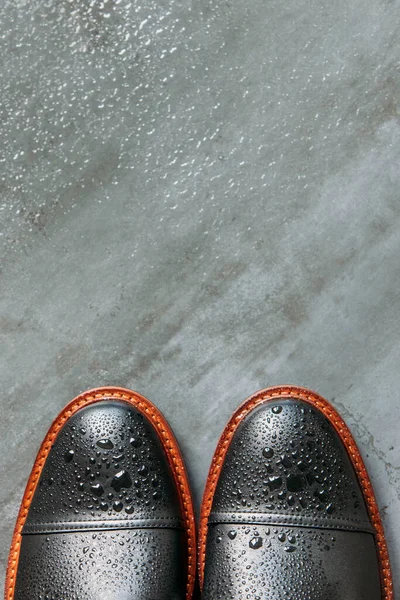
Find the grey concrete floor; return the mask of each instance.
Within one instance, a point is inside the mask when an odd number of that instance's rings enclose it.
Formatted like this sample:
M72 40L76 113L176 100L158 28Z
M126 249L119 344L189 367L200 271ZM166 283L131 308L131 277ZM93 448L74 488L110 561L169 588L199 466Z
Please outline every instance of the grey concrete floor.
M400 450L399 446L400 344L400 0L270 0L193 1L189 0L2 0L0 8L0 94L1 294L0 298L1 416L0 560L4 567L21 495L40 441L61 407L82 390L113 383L139 390L157 404L170 420L187 460L198 504L215 444L230 413L247 395L266 385L294 383L311 387L334 402L351 427L368 466L384 518L397 589L400 583Z

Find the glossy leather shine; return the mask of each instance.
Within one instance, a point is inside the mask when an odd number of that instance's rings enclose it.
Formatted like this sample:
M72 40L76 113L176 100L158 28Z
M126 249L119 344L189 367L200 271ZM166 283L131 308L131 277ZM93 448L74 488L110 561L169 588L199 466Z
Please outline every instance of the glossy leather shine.
M378 561L373 531L358 480L342 442L330 423L316 408L299 400L277 399L260 405L246 416L235 431L222 467L209 516L203 592L202 600L382 600Z
M181 512L175 482L165 454L157 434L149 421L135 408L123 402L105 400L79 410L66 423L58 435L48 456L32 501L23 531L14 599L19 600L179 600L185 599L186 572L185 565L186 557Z

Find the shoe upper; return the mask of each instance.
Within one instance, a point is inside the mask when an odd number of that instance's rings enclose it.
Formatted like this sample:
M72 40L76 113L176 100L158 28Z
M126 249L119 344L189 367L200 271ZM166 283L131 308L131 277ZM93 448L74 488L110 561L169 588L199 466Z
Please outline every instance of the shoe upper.
M64 425L54 441L45 463L31 503L24 527L14 596L15 600L137 600L180 600L185 598L187 571L182 515L174 477L157 433L148 419L140 412L126 403L112 400L93 404L76 412Z
M230 443L218 481L209 518L203 593L204 600L251 598L256 600L381 600L378 559L372 527L358 480L343 443L330 423L319 410L299 400L278 399L261 405L249 413L238 426Z

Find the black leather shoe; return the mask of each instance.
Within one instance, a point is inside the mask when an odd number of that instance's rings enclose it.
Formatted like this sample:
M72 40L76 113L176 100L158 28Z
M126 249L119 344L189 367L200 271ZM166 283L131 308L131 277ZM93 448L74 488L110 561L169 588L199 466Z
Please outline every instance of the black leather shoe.
M71 402L55 420L42 445L30 476L21 507L11 547L6 582L6 600L184 600L192 597L195 574L195 534L192 501L184 465L175 439L163 416L148 400L136 393L120 388L101 388L83 394Z
M199 546L199 572L203 600L393 600L393 589L388 554L381 521L371 485L359 452L347 426L330 404L318 395L302 388L286 386L263 390L250 398L236 411L220 439L211 467L203 500Z

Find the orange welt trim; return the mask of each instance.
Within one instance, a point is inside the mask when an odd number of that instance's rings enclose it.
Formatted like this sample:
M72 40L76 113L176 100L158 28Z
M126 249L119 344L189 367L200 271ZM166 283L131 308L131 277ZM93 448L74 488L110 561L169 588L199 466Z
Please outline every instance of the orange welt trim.
M394 600L393 584L388 552L382 522L370 479L357 446L348 427L338 413L329 402L317 394L305 388L289 385L272 387L261 390L252 395L242 404L237 409L226 426L218 443L211 465L207 480L201 507L198 554L198 562L200 587L203 588L208 521L218 481L231 440L238 426L253 409L261 404L280 398L298 399L308 403L321 411L335 429L346 448L360 483L368 510L369 516L374 528L376 545L379 562L382 592L382 600Z
M177 485L187 538L188 550L188 578L186 592L186 600L192 599L196 575L196 536L194 512L191 492L187 475L180 449L171 428L163 415L148 399L136 392L117 387L103 387L87 391L79 395L64 408L52 424L40 448L25 490L18 516L12 540L7 569L5 588L5 600L13 600L22 536L22 531L42 470L53 443L66 421L80 409L106 399L122 401L133 406L146 416L156 431L162 444L173 473L174 479Z

